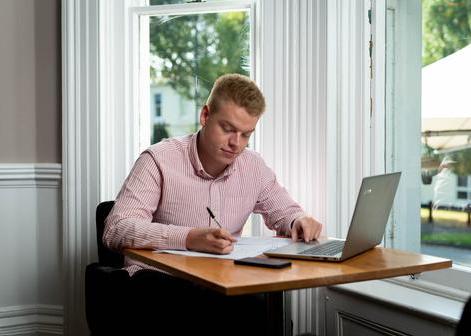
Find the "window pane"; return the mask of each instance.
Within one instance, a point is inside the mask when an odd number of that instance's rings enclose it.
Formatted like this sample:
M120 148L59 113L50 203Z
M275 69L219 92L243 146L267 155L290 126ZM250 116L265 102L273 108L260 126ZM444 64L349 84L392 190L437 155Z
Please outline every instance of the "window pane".
M154 16L150 18L150 70L151 74L150 95L150 110L153 114L151 120L151 143L158 142L163 138L188 134L196 131L199 127L199 113L206 100L212 86L216 78L223 74L230 73L238 73L250 76L250 20L248 11L234 11L232 12L171 16Z
M467 187L468 183L467 184L468 180L468 177L466 176L458 176L458 187Z
M471 7L444 0L423 0L422 5L423 17L422 94L422 195L421 228L422 252L429 254L451 258L456 263L471 266L471 226L469 213L471 202L469 198L471 187L468 187L468 178L471 174L471 102L468 91L471 84L470 63L471 55L471 28L469 18L471 14Z
M466 200L467 198L467 194L466 192L458 191L457 196L458 199L462 199Z

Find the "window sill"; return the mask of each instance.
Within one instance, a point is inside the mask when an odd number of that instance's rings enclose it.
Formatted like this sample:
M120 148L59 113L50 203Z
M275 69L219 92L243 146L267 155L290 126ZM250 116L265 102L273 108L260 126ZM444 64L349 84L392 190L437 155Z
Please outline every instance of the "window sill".
M333 286L329 287L330 290L338 291L350 294L373 301L378 301L396 308L402 310L421 316L454 326L458 323L464 306L464 302L469 293L459 291L452 289L447 289L451 293L455 293L454 297L445 297L440 290L433 294L431 288L439 285L420 284L420 288L418 282L422 282L422 280L408 280L404 277L391 280L376 280ZM408 286L407 282L413 282L415 286ZM428 287L430 290L423 290Z

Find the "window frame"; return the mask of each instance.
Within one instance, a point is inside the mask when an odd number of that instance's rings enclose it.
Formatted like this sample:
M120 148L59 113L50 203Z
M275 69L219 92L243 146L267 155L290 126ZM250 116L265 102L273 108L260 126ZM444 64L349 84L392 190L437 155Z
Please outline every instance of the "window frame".
M131 89L135 93L130 97L133 106L132 111L139 111L138 120L132 118L133 122L130 126L139 136L135 138L135 142L130 159L135 158L150 145L150 130L149 125L151 121L151 113L149 104L147 103L150 99L149 94L148 85L150 81L148 68L150 64L148 54L149 46L148 39L141 37L149 35L149 16L176 15L187 15L217 13L236 11L247 11L250 16L250 36L249 47L251 67L250 68L250 77L257 82L256 76L257 72L256 66L258 62L259 55L256 51L255 44L257 31L256 26L256 2L252 0L233 0L231 1L215 1L157 5L151 6L138 6L130 8L130 20L132 23L129 27L130 45L136 46L131 49L135 51L130 56L132 65L130 70L134 77L131 83ZM258 235L261 230L261 220L259 216L252 214L250 219L251 223L251 227L249 231L249 235ZM251 136L249 143L250 148L256 149L256 145L255 136ZM116 188L121 187L117 185Z
M133 7L130 10L131 23L129 35L131 41L131 45L135 45L134 51L131 56L132 62L131 72L135 75L131 85L137 84L136 90L132 98L134 111L139 111L138 126L134 122L130 127L134 128L139 135L139 139L133 155L135 157L150 145L150 130L149 128L151 111L148 102L150 98L149 95L148 85L150 81L149 74L149 39L142 36L149 36L149 17L167 15L171 16L176 15L192 15L199 14L220 13L234 11L249 11L251 28L250 41L251 69L250 77L253 79L255 61L254 48L255 20L255 6L253 0L238 0L234 1L200 2Z
M407 204L417 204L417 211L420 211L420 148L415 148L416 156L419 158L416 163L411 163L410 156L409 148L400 148L400 144L394 141L394 137L399 138L403 141L413 143L420 138L420 123L416 127L416 131L410 131L410 118L406 117L407 111L405 107L407 104L420 107L420 92L416 89L407 89L407 92L415 92L416 96L410 94L405 95L399 90L410 87L410 74L416 70L408 68L412 65L408 62L401 68L397 68L392 74L386 69L386 80L392 79L395 87L390 91L386 91L385 111L391 108L390 104L396 105L399 114L395 116L386 113L387 120L385 124L386 142L384 154L386 165L388 171L401 168L407 171L406 182L403 174L401 183L403 187L398 189L392 215L392 219L386 233L386 246L420 252L420 213L416 215L416 211L403 211ZM421 19L421 4L414 4L420 9L408 7L415 6L406 0L377 0L376 3L385 2L385 12L390 10L394 11L396 18L392 28L395 34L394 41L387 40L386 34L392 30L385 21L384 29L378 28L378 33L383 34L387 45L385 49L390 51L391 47L395 50L394 63L398 66L404 59L398 59L413 52L420 54L422 37L420 28L413 27L414 23L409 20L414 17ZM435 294L453 298L464 302L471 291L471 267L454 264L451 269L430 272L426 272L420 276L409 279L400 278L389 280L405 286L412 287ZM418 240L407 236L411 220L418 222L419 229L417 234ZM411 36L420 32L420 45L411 45ZM392 118L408 120L408 123L394 123ZM418 202L409 202L411 193L416 195L412 198ZM420 73L418 78L420 82Z
M255 69L257 62L254 47L256 30L255 26L256 2L252 0L243 0L189 3L149 6L147 0L106 0L100 2L100 25L99 29L100 51L99 55L100 109L100 181L100 194L103 199L111 199L115 197L137 157L150 141L150 98L148 89L140 90L144 83L148 83L149 71L139 71L149 62L144 51L148 51L148 39L140 40L140 34L148 34L149 26L147 21L149 16L155 14L163 15L180 14L198 14L236 10L249 10L252 29L250 47L252 67L251 77L255 80ZM134 111L143 111L135 114Z

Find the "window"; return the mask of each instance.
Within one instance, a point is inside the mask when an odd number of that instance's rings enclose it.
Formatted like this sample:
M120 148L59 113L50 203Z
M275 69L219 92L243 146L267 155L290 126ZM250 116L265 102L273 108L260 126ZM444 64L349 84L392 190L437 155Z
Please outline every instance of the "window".
M463 71L468 68L471 55L471 24L468 19L471 14L471 9L463 3L437 0L424 0L419 3L404 1L387 1L386 65L387 73L386 89L387 139L386 154L389 170L403 170L402 188L396 199L402 205L421 204L421 209L406 209L395 206L391 245L428 254L452 259L455 266L468 273L471 266L471 229L468 218L470 189L469 182L471 155L471 124L469 96L466 89L470 85L463 82ZM443 285L454 286L452 276ZM456 287L470 289L461 280ZM421 143L416 142L420 131ZM418 23L422 17L422 30Z
M423 31L422 36L423 51L422 56L422 144L426 149L421 157L436 164L422 166L422 170L435 172L430 185L423 185L423 202L431 201L435 206L431 208L433 221L422 221L422 250L430 254L451 258L455 263L471 266L471 261L465 256L471 253L471 228L468 227L466 209L468 197L467 187L467 175L471 175L469 164L471 145L469 141L470 132L463 126L470 123L468 95L461 86L466 84L460 82L463 75L462 70L468 67L471 54L471 26L468 18L471 13L471 9L463 3L456 4L448 1L438 1L424 0L422 4ZM434 214L432 209L437 209Z
M144 53L146 47L148 54L141 66L141 71L149 71L141 83L144 87L147 79L151 95L155 96L149 112L158 118L150 118L150 143L155 143L164 138L189 134L199 130L199 115L212 86L217 77L226 73L238 73L250 76L251 72L250 51L251 32L250 27L250 9L245 6L235 6L221 10L207 3L204 12L199 13L197 6L203 4L192 4L193 11L183 4L168 7L169 1L151 1L152 5L165 4L161 6L153 6L145 24L149 27L141 30L141 40L148 39L141 46ZM146 108L140 113L147 114ZM141 117L148 119L147 115Z
M459 203L459 206L462 211L468 211L471 206L471 183L469 183L471 176L457 176L457 198L461 200L464 200L464 202Z
M468 197L467 192L459 191L458 190L457 197L459 199L465 199L465 201Z
M154 94L154 110L155 112L154 117L155 115L154 123L159 121L157 120L160 120L157 118L162 116L162 94L160 93L156 93L158 94Z
M205 103L214 82L220 76L227 73L237 73L249 76L253 74L252 63L252 39L253 1L216 1L187 3L176 0L152 0L149 6L135 9L138 19L138 52L135 56L139 61L139 93L138 104L139 118L139 151L166 138L186 135L198 131L200 124L199 119L201 108ZM244 228L244 235L251 235L255 227L259 225L259 220L250 217Z
M457 185L459 187L467 187L468 185L468 176L458 176Z

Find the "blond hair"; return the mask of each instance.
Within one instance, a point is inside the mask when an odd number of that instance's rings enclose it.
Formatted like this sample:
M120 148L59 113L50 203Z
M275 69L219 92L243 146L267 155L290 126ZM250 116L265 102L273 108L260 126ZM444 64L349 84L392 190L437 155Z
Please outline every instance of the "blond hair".
M265 111L265 99L262 93L253 80L245 76L238 74L227 74L218 78L215 82L207 101L210 111L217 112L221 103L226 103L231 102L237 105L237 106L245 108L249 115L258 117Z

